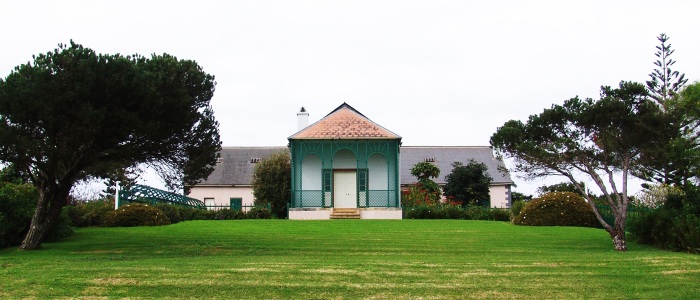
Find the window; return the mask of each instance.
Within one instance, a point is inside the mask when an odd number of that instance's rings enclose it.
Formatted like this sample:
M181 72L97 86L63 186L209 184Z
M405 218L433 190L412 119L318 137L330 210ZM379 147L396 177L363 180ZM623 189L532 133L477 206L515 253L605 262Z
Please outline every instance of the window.
M435 157L425 157L424 160L426 162L435 162Z
M216 205L215 204L215 199L213 198L204 198L204 205L208 207Z
M250 162L253 163L259 163L261 160L261 158L251 158Z

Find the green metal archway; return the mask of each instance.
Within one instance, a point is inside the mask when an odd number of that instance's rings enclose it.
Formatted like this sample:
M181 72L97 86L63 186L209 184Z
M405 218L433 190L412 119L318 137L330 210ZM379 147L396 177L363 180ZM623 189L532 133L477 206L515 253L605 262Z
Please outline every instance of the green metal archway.
M122 188L119 192L117 208L127 204L134 203L151 204L164 203L183 206L201 208L206 207L202 201L184 196L142 185L135 184L130 186Z

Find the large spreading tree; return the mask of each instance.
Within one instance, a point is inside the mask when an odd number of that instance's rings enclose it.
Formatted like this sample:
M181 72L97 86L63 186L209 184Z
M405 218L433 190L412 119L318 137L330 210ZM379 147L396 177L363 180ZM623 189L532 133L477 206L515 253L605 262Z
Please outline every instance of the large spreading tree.
M146 163L156 168L172 190L195 182L211 173L221 144L217 124L210 105L215 86L214 77L204 72L195 61L181 60L166 54L148 57L99 54L71 41L70 45L61 45L53 51L35 56L33 62L17 66L5 79L0 79L0 161L12 163L14 168L30 176L30 181L38 188L40 196L29 231L19 249L38 249L50 228L55 224L73 186L78 181L90 178L105 178L116 168L127 168Z
M515 163L514 169L531 178L559 175L567 178L584 195L599 221L610 235L617 251L626 251L625 223L628 205L628 179L631 173L643 167L643 158L647 153L665 145L681 134L674 114L665 112L656 102L650 99L644 85L630 82L621 82L618 88L602 87L600 100L572 98L561 105L555 105L538 115L531 115L526 123L516 120L507 121L491 138L491 144L498 153L513 159ZM579 176L589 176L598 187L615 217L614 224L608 224L601 216L591 196L580 183Z

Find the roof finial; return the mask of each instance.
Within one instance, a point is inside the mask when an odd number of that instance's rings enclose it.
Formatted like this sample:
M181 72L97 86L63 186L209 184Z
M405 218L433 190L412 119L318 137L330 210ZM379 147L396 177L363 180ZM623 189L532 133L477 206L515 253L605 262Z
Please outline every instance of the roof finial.
M306 112L305 108L303 107L302 106L300 112Z

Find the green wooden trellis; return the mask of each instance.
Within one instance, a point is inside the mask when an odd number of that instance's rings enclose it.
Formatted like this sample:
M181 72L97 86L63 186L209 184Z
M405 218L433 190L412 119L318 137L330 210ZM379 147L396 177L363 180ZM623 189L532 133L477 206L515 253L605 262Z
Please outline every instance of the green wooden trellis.
M399 139L359 139L355 140L343 139L290 139L290 146L292 170L292 196L290 207L294 208L301 207L333 207L332 177L333 163L333 158L337 151L344 149L352 151L355 155L357 162L356 166L357 172L357 207L400 207L399 170ZM317 154L322 160L322 190L304 190L302 186L302 178L301 174L303 159L310 154ZM368 179L367 175L368 161L370 156L377 153L384 155L387 162L387 190L367 190L367 184Z
M160 203L164 203L183 206L194 207L202 209L206 208L202 201L184 196L142 185L135 184L130 186L122 188L119 192L118 203L117 207L132 203L155 204Z

